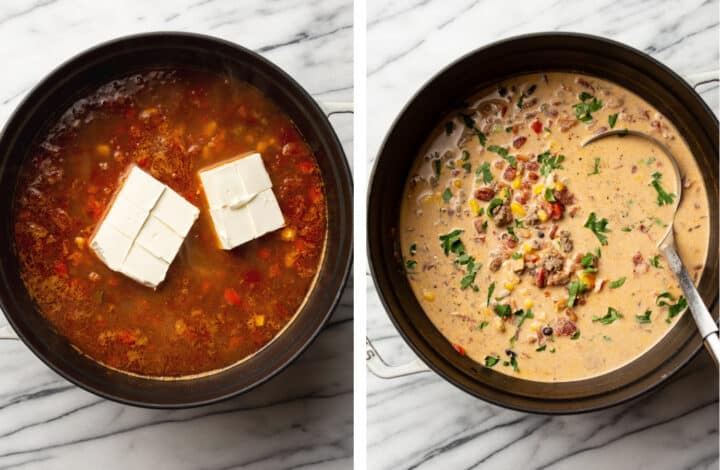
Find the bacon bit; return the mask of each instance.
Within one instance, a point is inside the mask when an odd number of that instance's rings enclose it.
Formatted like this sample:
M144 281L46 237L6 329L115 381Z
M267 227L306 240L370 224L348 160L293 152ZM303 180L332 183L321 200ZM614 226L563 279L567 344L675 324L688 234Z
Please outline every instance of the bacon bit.
M518 125L520 124L514 124L512 128L512 133L515 135L517 135L519 131L520 126Z
M546 285L546 280L547 274L544 268L540 268L535 271L534 280L536 286L540 288L544 288Z
M224 298L229 305L235 306L239 305L241 300L240 296L237 291L233 288L226 288L224 291Z
M453 344L454 349L458 352L456 353L460 354L462 356L466 356L466 351L461 345L454 343Z
M572 218L574 218L577 213L579 209L578 207L573 207L568 213L568 215Z
M482 201L486 202L492 200L495 194L495 190L490 186L486 186L480 188L475 191L475 198Z
M642 223L639 227L639 231L643 233L648 233L648 227L643 224Z
M571 128L577 125L578 121L575 119L566 119L562 118L558 120L560 127L561 132L566 132Z
M517 160L522 162L526 162L529 161L529 157L527 155L523 154L518 154L516 157Z
M634 267L633 272L636 274L644 274L648 272L650 268L649 264L642 262Z
M632 258L633 265L636 266L643 262L643 257L641 253L639 251L635 253Z
M586 80L581 77L577 77L575 81L578 84L584 87L589 89L594 92L595 90L595 88Z
M572 310L567 308L566 312L566 316L567 315L570 321L575 322L578 320L577 314ZM580 303L584 304L585 300L584 296L580 296L579 298L578 296L577 302Z
M564 207L561 203L557 202L552 202L554 203L550 203L551 209L550 214L549 214L551 219L554 220L558 220L562 218L564 211Z
M636 165L632 165L631 168L631 174L635 174L636 173L638 168L637 167Z
M653 130L657 131L661 130L661 126L662 128L660 121L656 120L654 120L650 122L650 124L653 129Z
M554 239L556 235L558 228L558 224L553 224L548 234L549 238Z
M540 176L536 173L531 171L527 175L528 180L532 182L534 182L538 181L539 177ZM529 169L529 164L528 167ZM533 163L532 161L531 163Z
M68 270L67 265L63 262L59 261L55 263L54 267L54 271L59 275L63 277L67 277L68 275Z
M502 159L497 159L493 161L493 165L496 169L500 169L504 167L505 161Z
M530 195L529 191L523 191L515 194L515 199L518 203L523 204L524 204L529 200L530 196Z
M535 172L539 170L539 163L536 161L531 161L527 163L526 167L528 171L532 171Z
M556 190L552 192L554 196L562 205L566 206L574 204L574 196L566 187L559 191Z
M561 317L558 317L554 322L553 331L556 336L572 336L577 330L577 326L572 320Z
M304 174L312 174L315 168L313 162L308 160L303 160L297 164L297 167L300 172ZM293 144L286 144L286 146L291 145Z
M539 134L542 130L542 124L539 120L535 120L531 125L532 130L537 134Z
M514 139L512 144L514 148L518 149L522 147L527 140L527 138L523 136L520 136Z
M508 181L512 181L516 177L517 171L516 169L509 165L508 165L504 171L503 174L503 178Z

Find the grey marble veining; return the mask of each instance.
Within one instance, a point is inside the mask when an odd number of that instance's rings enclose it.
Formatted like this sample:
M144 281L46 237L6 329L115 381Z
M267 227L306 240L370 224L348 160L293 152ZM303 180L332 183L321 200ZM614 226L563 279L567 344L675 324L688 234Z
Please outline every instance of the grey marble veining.
M243 396L213 406L177 411L144 410L112 403L81 390L53 373L19 342L0 341L0 468L59 469L210 469L351 468L353 451L352 378L352 281L329 324L300 359L268 383ZM222 37L258 51L294 76L319 101L352 101L352 2L345 0L290 1L160 1L84 2L69 0L16 1L0 2L0 61L3 65L0 77L0 125L35 83L64 60L97 43L123 35L154 30L192 31ZM330 118L346 150L349 160L352 156L352 115L336 114Z
M399 379L383 380L368 374L368 465L374 469L616 469L718 469L718 372L704 351L656 393L639 401L598 412L578 416L552 417L524 414L489 405L460 391L431 372ZM368 116L368 161L370 166L388 127L414 92L440 69L476 47L521 33L558 30L591 33L619 40L648 53L684 75L719 68L719 3L714 0L613 2L606 0L587 2L541 0L529 2L409 0L393 2L368 2ZM368 275L368 334L383 357L396 365L414 357L391 324L380 304L371 279ZM718 83L701 88L702 96L718 113Z

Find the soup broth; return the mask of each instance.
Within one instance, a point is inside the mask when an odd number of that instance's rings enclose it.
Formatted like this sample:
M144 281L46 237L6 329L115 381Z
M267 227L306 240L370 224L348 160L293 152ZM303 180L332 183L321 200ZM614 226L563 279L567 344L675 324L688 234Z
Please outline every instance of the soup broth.
M542 382L569 381L600 375L632 361L659 341L679 319L687 303L657 247L672 219L678 184L683 184L682 199L673 225L679 253L696 282L704 268L709 234L707 193L690 149L669 120L641 98L614 83L585 75L556 72L519 76L477 94L441 120L420 151L405 185L400 221L400 240L408 280L425 313L459 353L505 374ZM678 161L683 179L677 182L668 157L656 145L633 136L609 137L581 148L586 138L611 128L642 130L667 145Z
M321 173L310 148L287 115L258 89L231 77L190 70L148 72L115 80L93 91L72 105L37 143L23 167L16 191L15 240L23 281L42 314L79 350L111 368L147 376L178 377L218 370L250 356L272 340L291 320L311 287L323 253L326 234L326 204ZM88 241L119 184L119 178L131 164L136 164L199 208L201 215L190 231L163 282L155 292L108 268L88 249ZM286 223L285 227L230 251L219 249L197 171L245 152L260 152Z

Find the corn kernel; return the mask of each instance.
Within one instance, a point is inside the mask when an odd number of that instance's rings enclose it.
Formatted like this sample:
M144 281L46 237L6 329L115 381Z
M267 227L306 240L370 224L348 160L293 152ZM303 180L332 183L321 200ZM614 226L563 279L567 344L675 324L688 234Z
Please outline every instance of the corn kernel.
M530 324L529 329L534 332L536 332L540 329L541 325L540 322L534 321L533 320Z
M453 185L457 188L461 188L462 186L462 181L460 179L456 179L453 181Z
M101 144L96 146L96 151L100 156L105 157L106 157L110 156L111 150L110 146L103 144Z
M526 299L523 304L525 308L531 308L534 304L534 302L530 299Z
M512 202L511 205L511 211L514 216L519 217L526 215L526 211L524 207L520 204L516 202Z
M470 199L469 202L469 206L471 211L473 215L478 215L480 210L480 205L478 200L474 199Z
M542 194L546 186L543 184L539 184L535 186L534 186L533 190L536 195Z
M281 232L281 239L285 241L294 241L296 237L297 232L295 228L289 227L285 227Z
M486 318L491 316L492 314L491 310L490 309L486 307L482 307L480 310L482 316L486 317Z
M86 243L86 239L83 237L75 237L74 241L78 249L82 250L83 249L84 249Z
M557 149L559 147L559 143L557 141L553 140L549 142L550 148L551 149Z
M516 284L512 282L505 282L503 285L503 286L506 290L511 291L515 289Z
M434 301L435 299L435 294L434 292L425 290L424 292L423 290L423 298L426 300L430 301Z
M558 191L562 191L565 187L565 185L561 182L555 182L554 185L554 189Z
M498 331L503 332L504 332L506 328L505 325L504 321L499 317L495 317L494 322L494 326Z
M264 326L265 322L265 316L263 315L256 315L255 318L255 325L259 327L260 327Z
M521 184L521 178L519 177L517 177L512 181L511 185L513 189L519 189Z
M531 246L527 243L523 243L522 248L522 250L524 254L528 254L532 252L533 250L532 246Z
M548 215L543 209L539 209L537 213L538 217L541 222L546 222L548 219Z
M596 277L595 273L585 272L586 271L581 271L578 276L578 277L582 283L586 285L589 289L593 289L595 285L595 281Z
M547 132L547 130L543 135L543 139L547 140L547 139L551 137L551 132Z
M175 328L176 334L181 335L183 335L187 330L187 326L183 319L177 319L175 323Z

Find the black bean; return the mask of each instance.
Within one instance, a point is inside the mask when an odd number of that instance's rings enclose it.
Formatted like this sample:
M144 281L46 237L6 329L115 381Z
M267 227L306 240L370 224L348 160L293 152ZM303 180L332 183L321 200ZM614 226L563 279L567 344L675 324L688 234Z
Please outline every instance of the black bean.
M502 97L506 96L507 92L507 90L505 87L501 86L498 88L498 92L501 97Z
M513 350L509 349L506 349L505 352L509 357L513 357L517 355L516 354Z
M544 336L552 336L553 332L553 331L552 327L548 326L544 326L546 327L543 327L542 332Z
M545 235L543 231L538 231L537 234L538 238L544 238Z
M536 89L536 85L534 84L527 89L526 94L528 96L532 95L535 91Z

